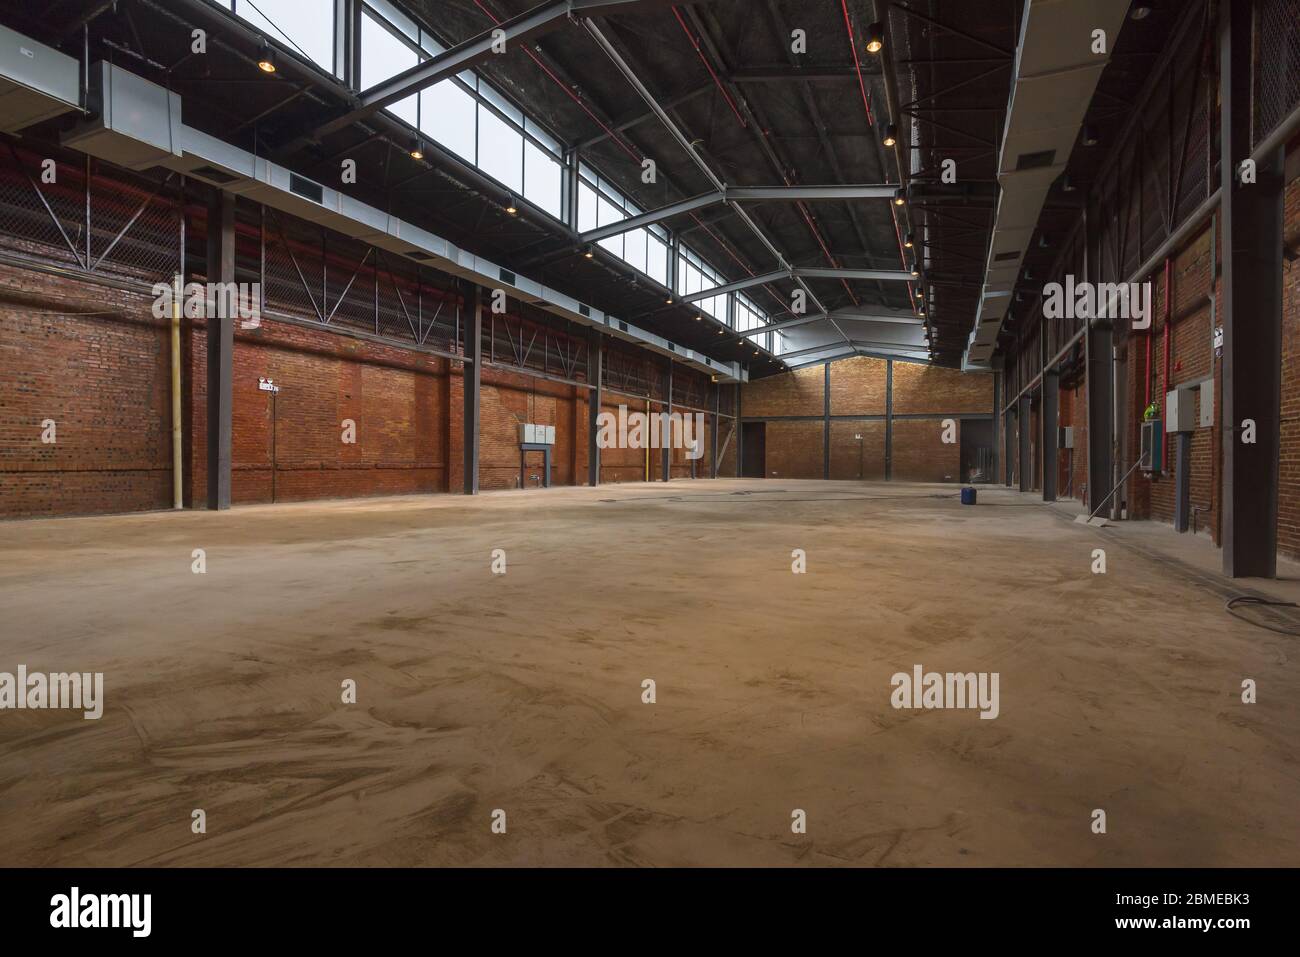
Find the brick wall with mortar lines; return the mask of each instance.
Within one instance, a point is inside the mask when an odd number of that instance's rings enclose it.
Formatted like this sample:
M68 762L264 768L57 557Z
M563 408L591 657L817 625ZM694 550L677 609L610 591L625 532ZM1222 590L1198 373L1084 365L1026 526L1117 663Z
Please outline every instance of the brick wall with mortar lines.
M0 517L107 513L171 507L172 499L169 345L167 322L153 319L149 295L0 264L0 473ZM55 420L55 443L41 442L43 420Z
M1148 342L1151 355L1151 400L1158 405L1162 424L1168 390L1213 375L1216 423L1221 395L1221 364L1213 355L1209 292L1221 293L1217 275L1221 261L1221 235L1215 238L1215 263L1210 260L1211 234L1208 226L1185 244L1171 260L1170 275L1172 286L1169 353L1170 361L1169 380L1165 379L1166 286L1163 267L1151 275L1153 319L1150 332L1135 332L1129 336L1127 376L1131 401L1129 420L1129 446L1135 455L1140 448L1141 421L1146 405ZM1217 543L1219 535L1220 435L1218 428L1197 428L1192 435L1190 501L1202 509L1198 521L1202 527L1209 527ZM1162 433L1162 440L1166 446L1165 470L1157 479L1147 478L1140 469L1128 482L1127 497L1130 517L1173 523L1175 511L1175 449L1172 435ZM1133 464L1131 460L1122 464L1125 470Z
M1281 447L1279 477L1279 498L1278 541L1279 552L1300 559L1300 259L1283 262L1283 307L1281 405ZM1300 251L1300 176L1289 181L1285 195L1284 242L1293 252ZM1300 151L1293 147L1288 170L1300 170Z
M905 362L893 362L893 477L900 480L933 481L960 481L960 422L962 415L990 415L993 409L993 376ZM742 390L742 413L745 419L765 420L766 473L768 477L823 478L823 459L826 365L821 364L747 383ZM867 479L884 479L888 361L872 357L853 357L830 362L831 477L854 479L861 471ZM956 443L942 443L944 418L957 419ZM734 450L729 448L721 469L723 475L735 475ZM836 416L880 416L881 418L845 419ZM899 415L923 415L927 418L899 419Z

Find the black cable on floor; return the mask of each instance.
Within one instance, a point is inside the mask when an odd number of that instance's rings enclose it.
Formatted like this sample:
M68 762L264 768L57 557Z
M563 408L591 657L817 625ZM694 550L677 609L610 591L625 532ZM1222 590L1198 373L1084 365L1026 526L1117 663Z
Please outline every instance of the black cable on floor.
M1241 614L1234 610L1237 605L1244 604L1259 606L1292 607L1300 607L1296 602L1273 600L1251 595L1238 595L1227 600L1224 607L1227 612L1237 618L1250 624L1281 634L1294 637L1300 637L1300 631L1273 625L1253 619Z

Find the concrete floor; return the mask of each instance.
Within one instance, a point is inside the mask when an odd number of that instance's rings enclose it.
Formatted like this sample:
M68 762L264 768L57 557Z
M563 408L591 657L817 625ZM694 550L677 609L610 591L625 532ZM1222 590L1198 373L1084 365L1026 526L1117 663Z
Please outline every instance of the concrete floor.
M1199 568L1152 557L1211 547L1155 526L1093 529L1069 523L1069 506L1048 507L1006 489L982 489L979 507L961 507L951 486L724 480L288 505L0 524L0 669L105 671L106 709L99 722L68 711L0 711L0 865L1300 865L1300 680L1294 640L1230 618ZM890 676L917 663L932 671L998 671L1002 714L892 709ZM1240 703L1242 678L1258 681L1259 704ZM808 574L790 573L793 548L807 550ZM491 574L491 549L506 550L507 575ZM340 683L357 681L358 704L340 703ZM207 811L207 834L191 833L191 809ZM1091 574L1095 547L1107 549L1107 575ZM191 573L192 549L206 549L207 574ZM642 679L657 681L657 704L641 703ZM1092 809L1107 811L1107 834L1091 833ZM807 834L790 833L794 808L807 811ZM508 833L491 833L491 813L506 810Z

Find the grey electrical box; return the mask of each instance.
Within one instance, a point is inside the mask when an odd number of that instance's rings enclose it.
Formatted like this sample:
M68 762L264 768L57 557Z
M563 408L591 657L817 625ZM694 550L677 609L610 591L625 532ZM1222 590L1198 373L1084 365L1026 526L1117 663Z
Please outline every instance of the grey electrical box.
M1066 426L1059 429L1059 438L1058 447L1061 449L1072 449L1075 447L1074 442L1074 426Z
M1214 424L1214 379L1208 379L1201 383L1199 390L1199 428L1212 428Z
M1191 432L1196 428L1194 390L1190 388L1177 388L1166 393L1165 420L1165 429L1166 433Z

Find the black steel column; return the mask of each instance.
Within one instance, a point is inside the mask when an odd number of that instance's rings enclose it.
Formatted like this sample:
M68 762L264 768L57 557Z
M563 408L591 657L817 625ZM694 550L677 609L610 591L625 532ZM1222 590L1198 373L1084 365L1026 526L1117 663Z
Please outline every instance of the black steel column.
M1113 331L1108 321L1093 320L1086 334L1086 373L1088 444L1088 473L1087 504L1091 512L1112 492L1114 479L1112 456L1114 441L1113 383L1114 377L1113 350Z
M588 347L588 357L587 380L592 387L588 392L588 442L587 451L588 473L588 484L593 487L599 485L600 467L600 458L598 418L602 409L603 401L603 337L598 333L593 332Z
M986 480L990 485L996 484L999 464L999 444L997 440L996 432L999 420L1001 395L1001 386L1002 372L994 372L993 377L993 398L991 427L992 431L991 450L991 464L989 473Z
M1049 502L1056 500L1059 468L1059 430L1058 421L1059 399L1059 373L1055 369L1046 371L1043 377L1042 400L1040 411L1040 425L1042 456L1042 499Z
M886 378L885 428L884 477L886 481L892 481L893 423L893 359L887 359Z
M738 478L743 476L743 429L742 406L742 395L741 386L738 381L734 386L735 392L735 403L734 408L735 418L736 458L735 474Z
M473 495L479 491L480 410L482 301L482 291L476 283L467 299L468 314L463 325L464 331L463 354L463 394L464 494Z
M212 509L229 509L231 501L234 315L222 315L222 305L235 301L231 296L218 295L208 298L205 335L207 356L207 508ZM207 277L209 282L232 283L235 279L235 196L221 191L213 196L208 208L207 233Z
M719 437L720 415L720 398L721 388L720 384L714 383L714 408L711 433L711 445L712 449L711 460L711 478L715 479L720 476L718 472L719 464Z
M1015 447L1013 436L1012 425L1016 412L1012 409L1008 409L1003 416L1004 428L1004 447L1005 451L1004 458L1005 482L1006 487L1012 487L1014 478Z
M1180 432L1172 434L1175 441L1175 500L1174 523L1175 531L1186 532L1189 526L1190 514L1190 485L1192 432Z
M1019 397L1017 414L1019 443L1018 450L1017 472L1019 479L1019 488L1021 492L1031 491L1031 477L1032 465L1030 461L1031 451L1030 441L1031 433L1031 396L1027 393Z
M828 360L824 366L824 402L823 425L823 480L830 480L830 431L831 399L831 378L830 363Z
M669 358L668 365L667 388L665 410L665 415L661 422L660 430L661 458L661 473L662 481L666 482L670 481L672 450L671 445L672 429L671 424L673 381L673 362Z
M1240 167L1251 153L1252 5L1248 0L1222 0L1219 27L1221 138L1220 208L1223 238L1223 303L1222 410L1224 462L1223 487L1223 571L1230 577L1276 577L1276 557L1280 438L1280 383L1284 147L1259 160L1253 182L1240 183ZM1247 432L1246 419L1254 423L1253 436Z

